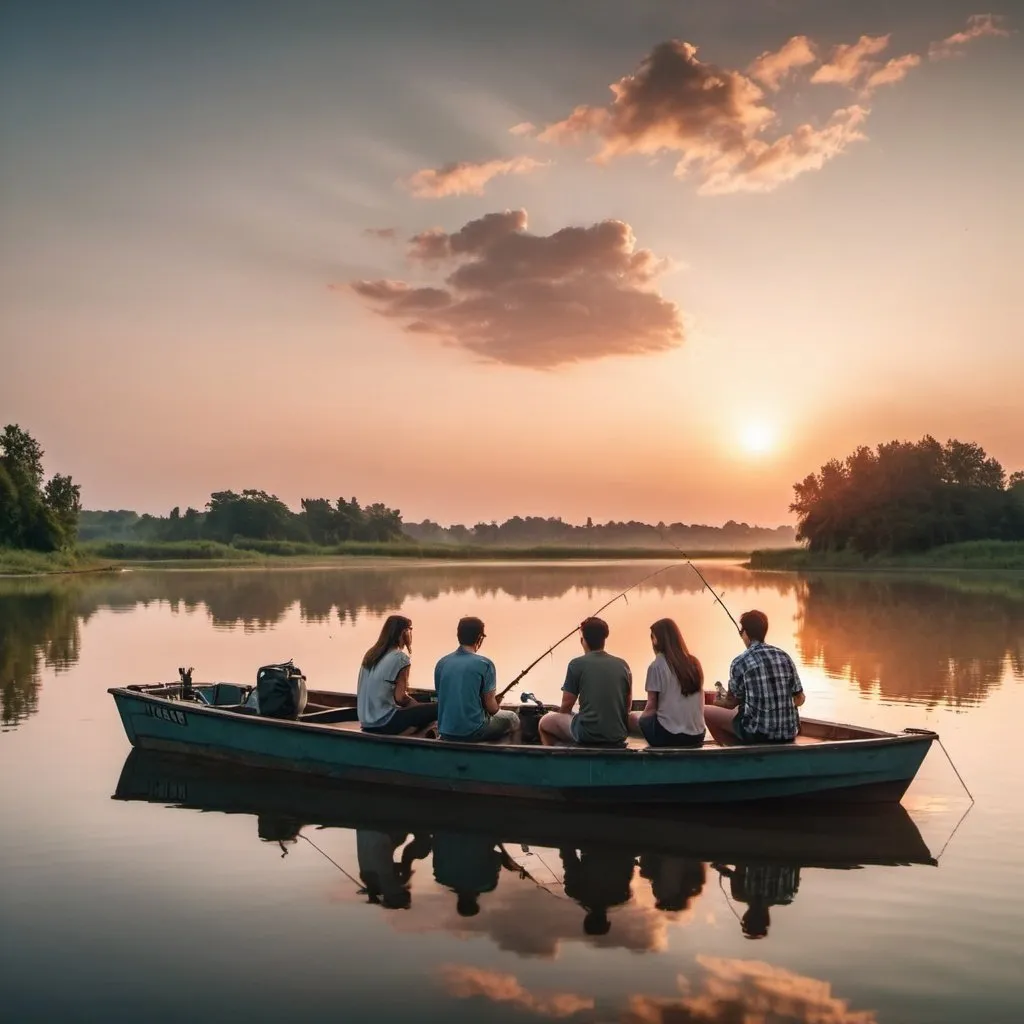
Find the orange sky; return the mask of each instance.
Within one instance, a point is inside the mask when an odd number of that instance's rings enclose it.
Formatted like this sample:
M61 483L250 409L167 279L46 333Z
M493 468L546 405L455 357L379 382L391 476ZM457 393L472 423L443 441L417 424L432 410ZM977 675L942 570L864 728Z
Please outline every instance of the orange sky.
M472 522L523 514L719 523L730 518L773 525L787 521L792 482L855 445L930 434L978 441L1010 470L1024 467L1023 322L1024 209L1018 172L1024 155L1024 50L1018 17L982 14L955 2L880 4L663 3L658 0L499 4L471 13L464 4L384 1L354 12L322 5L182 3L172 13L69 5L63 19L27 3L8 5L2 39L0 301L0 421L22 423L47 449L49 469L72 472L88 506L158 511L204 503L212 489L264 487L295 506L301 496L355 496L401 508L406 518Z

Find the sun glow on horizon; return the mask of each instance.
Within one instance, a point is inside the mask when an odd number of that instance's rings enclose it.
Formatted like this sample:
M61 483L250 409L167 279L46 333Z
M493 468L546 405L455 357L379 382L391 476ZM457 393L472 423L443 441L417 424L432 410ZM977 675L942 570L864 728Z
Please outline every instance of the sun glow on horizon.
M777 432L773 426L762 421L749 422L742 426L740 433L740 442L744 451L751 455L761 456L769 453L774 450L777 444Z

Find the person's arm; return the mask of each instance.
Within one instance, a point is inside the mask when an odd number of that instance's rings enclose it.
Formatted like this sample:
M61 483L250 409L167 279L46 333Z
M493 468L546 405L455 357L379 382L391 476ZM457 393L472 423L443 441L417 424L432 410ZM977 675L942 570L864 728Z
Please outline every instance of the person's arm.
M719 702L720 706L728 708L737 708L743 703L744 691L744 683L742 669L739 664L740 658L738 657L731 662L727 691L725 695Z
M395 680L394 691L394 703L400 707L406 707L416 701L408 693L408 686L410 671L410 666L406 664L400 671Z
M486 713L492 716L497 714L500 709L496 696L496 672L494 664L488 660L484 668L484 673L481 688L481 694L483 707Z
M800 708L805 702L805 696L802 685L795 664L790 657L790 661L792 668L792 681L791 688L795 707Z
M565 680L562 687L562 693L559 711L563 713L571 713L578 697L580 690L579 671L575 659L568 664Z
M641 712L641 717L649 717L656 714L658 708L659 694L662 688L657 659L648 666L645 684L645 690L647 694L647 704Z

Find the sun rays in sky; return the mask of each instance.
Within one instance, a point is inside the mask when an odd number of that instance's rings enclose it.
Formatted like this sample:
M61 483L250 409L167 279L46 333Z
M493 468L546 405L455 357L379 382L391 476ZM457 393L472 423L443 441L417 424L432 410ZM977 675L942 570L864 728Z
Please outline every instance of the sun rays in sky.
M213 490L263 488L295 507L307 495L342 494L399 508L410 521L471 522L522 516L777 525L788 521L793 482L858 445L929 434L975 440L1012 470L1024 465L1022 298L1024 211L1018 184L1024 146L1024 39L1013 11L982 13L957 0L909 0L904 4L776 4L756 0L464 2L264 5L223 0L135 6L11 0L4 11L0 260L0 413L40 438L50 470L82 482L85 507L161 512L205 503Z

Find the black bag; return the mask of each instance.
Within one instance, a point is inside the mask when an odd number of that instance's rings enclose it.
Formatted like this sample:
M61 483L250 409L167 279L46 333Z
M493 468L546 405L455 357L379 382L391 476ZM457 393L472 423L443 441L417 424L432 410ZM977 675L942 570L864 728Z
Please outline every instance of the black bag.
M263 666L258 670L256 686L258 696L259 712L261 716L274 718L296 720L304 709L307 701L306 680L300 669L294 666L291 660L285 663Z

